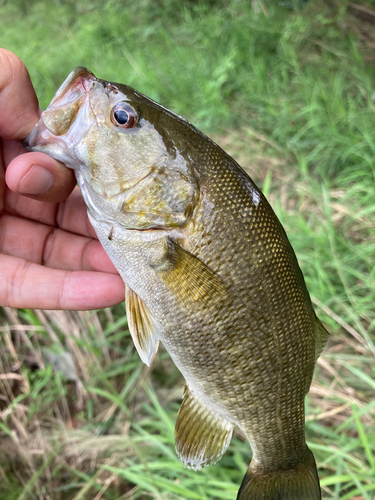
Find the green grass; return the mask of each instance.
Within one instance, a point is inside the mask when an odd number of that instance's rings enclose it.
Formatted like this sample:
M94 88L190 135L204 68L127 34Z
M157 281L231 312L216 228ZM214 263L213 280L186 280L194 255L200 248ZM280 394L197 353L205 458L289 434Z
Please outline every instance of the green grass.
M263 189L284 225L297 254L318 314L333 334L317 366L315 377L307 402L307 440L317 459L324 499L373 499L375 492L375 375L374 371L375 235L375 78L371 45L373 25L359 20L344 1L327 3L311 0L294 11L282 2L262 0L252 9L248 0L209 1L143 0L136 2L24 1L0 2L0 45L17 53L26 62L43 108L73 67L85 65L101 78L129 84L192 121L233 155ZM150 369L142 365L132 345L122 305L110 310L87 313L3 310L1 315L0 358L3 376L0 380L0 494L1 500L49 499L53 500L186 499L234 499L252 454L249 446L238 432L220 463L197 473L183 468L175 455L173 431L184 382L165 351L161 350ZM76 373L67 380L47 362L65 352L70 354Z

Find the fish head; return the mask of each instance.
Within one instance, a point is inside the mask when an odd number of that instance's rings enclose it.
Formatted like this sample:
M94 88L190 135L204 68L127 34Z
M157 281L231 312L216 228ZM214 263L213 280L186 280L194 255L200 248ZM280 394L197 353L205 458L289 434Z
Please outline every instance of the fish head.
M68 167L74 169L87 205L92 215L105 220L114 221L129 229L184 227L191 218L199 197L198 176L188 153L179 147L179 140L186 122L131 87L98 79L88 69L80 67L75 69L62 84L33 131L24 141L29 150L44 152L62 162Z

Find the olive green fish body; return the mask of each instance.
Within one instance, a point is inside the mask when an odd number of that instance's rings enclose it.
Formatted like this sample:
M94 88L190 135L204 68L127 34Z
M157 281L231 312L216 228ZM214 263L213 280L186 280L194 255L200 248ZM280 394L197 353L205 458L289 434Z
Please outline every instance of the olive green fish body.
M304 442L304 398L309 389L316 360L328 336L314 313L297 260L281 225L267 201L245 172L218 146L187 122L129 87L98 80L87 70L80 68L74 71L58 92L29 141L32 149L45 151L75 169L91 221L101 242L126 284L126 307L133 340L143 361L149 364L161 340L186 380L184 397L176 425L176 451L185 465L197 469L216 462L229 444L235 424L241 429L251 443L253 458L238 495L240 500L253 499L317 500L321 496L314 458Z

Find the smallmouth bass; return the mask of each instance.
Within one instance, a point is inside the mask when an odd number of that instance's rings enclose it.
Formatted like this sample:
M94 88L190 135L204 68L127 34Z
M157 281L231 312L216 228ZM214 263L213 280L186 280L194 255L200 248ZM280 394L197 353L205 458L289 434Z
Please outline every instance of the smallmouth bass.
M319 500L321 496L315 460L305 441L304 418L304 399L310 387L315 362L326 342L328 334L314 313L301 271L284 230L264 196L241 167L216 144L185 120L128 86L98 79L86 68L77 68L66 79L26 141L32 150L45 152L74 170L88 209L89 218L103 246L126 284L125 300L130 332L142 361L149 365L160 340L187 381L175 429L176 452L186 467L198 469L217 462L229 446L234 426L238 426L250 442L253 456L238 493L238 500Z

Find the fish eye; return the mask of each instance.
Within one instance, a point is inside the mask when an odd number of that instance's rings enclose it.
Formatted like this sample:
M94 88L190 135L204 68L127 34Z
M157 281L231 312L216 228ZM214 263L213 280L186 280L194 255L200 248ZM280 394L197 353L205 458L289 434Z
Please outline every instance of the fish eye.
M128 129L133 128L137 124L138 120L138 116L136 110L129 104L125 102L120 102L113 107L111 111L111 121L115 126Z

